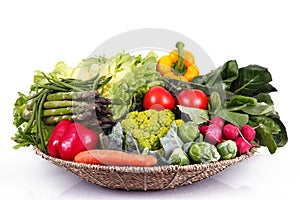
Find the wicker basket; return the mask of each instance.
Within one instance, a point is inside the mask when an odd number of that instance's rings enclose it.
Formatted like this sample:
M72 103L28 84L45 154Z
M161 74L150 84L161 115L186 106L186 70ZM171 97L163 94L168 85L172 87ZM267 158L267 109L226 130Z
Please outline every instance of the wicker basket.
M233 159L220 161L206 164L196 164L184 166L173 165L149 167L130 167L110 166L106 166L86 164L63 160L52 157L40 151L38 148L34 147L35 153L48 161L69 171L89 182L105 187L113 189L132 190L161 190L172 189L181 186L187 185L205 179L222 171L226 168L247 159L250 155L242 155Z

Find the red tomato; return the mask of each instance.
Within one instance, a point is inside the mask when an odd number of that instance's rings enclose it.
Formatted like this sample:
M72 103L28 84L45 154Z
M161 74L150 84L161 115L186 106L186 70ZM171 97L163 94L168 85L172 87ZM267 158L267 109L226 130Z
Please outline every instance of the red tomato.
M146 110L151 109L159 110L168 109L172 110L175 106L175 101L173 97L167 90L162 87L158 86L155 86L148 90L144 97L143 104L143 105Z
M197 108L205 110L207 109L208 101L208 99L206 95L203 91L195 89L187 89L180 92L177 97L178 104L183 106Z

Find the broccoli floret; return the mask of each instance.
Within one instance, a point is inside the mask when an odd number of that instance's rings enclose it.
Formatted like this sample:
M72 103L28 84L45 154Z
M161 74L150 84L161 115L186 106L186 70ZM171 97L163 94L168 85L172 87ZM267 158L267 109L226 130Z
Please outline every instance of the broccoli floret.
M181 121L175 120L175 116L172 111L167 109L158 111L152 109L147 110L139 112L135 111L128 113L125 119L120 122L125 133L131 132L132 136L136 139L140 146L144 148L148 147L149 149L154 150L161 149L160 138L165 136L170 128L173 121L177 122L177 123L181 124Z

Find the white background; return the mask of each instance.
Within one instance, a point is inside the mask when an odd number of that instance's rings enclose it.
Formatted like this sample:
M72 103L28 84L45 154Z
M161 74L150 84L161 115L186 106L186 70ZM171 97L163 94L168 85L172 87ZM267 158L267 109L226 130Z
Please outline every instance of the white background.
M287 0L283 1L204 1L164 1L160 0L144 1L93 1L89 0L81 1L35 1L31 0L21 1L13 1L0 2L0 37L1 93L0 104L1 108L0 123L0 199L18 199L119 199L124 197L128 199L215 199L219 197L223 199L265 199L290 198L298 194L299 162L299 149L296 142L300 139L297 124L299 109L298 91L299 79L299 22L300 16L299 7L296 1ZM285 147L278 150L276 154L255 157L236 165L213 177L189 186L167 191L151 192L130 192L110 190L87 183L70 173L47 162L36 155L31 148L23 148L16 151L12 149L13 143L9 138L17 131L13 125L12 109L18 91L27 92L32 81L34 70L51 71L56 62L63 60L70 66L74 66L93 51L99 45L106 40L120 33L139 28L163 28L178 32L197 42L206 51L217 66L231 59L236 59L240 66L251 64L257 64L268 67L273 76L273 84L279 91L273 94L276 108L287 128L289 141Z

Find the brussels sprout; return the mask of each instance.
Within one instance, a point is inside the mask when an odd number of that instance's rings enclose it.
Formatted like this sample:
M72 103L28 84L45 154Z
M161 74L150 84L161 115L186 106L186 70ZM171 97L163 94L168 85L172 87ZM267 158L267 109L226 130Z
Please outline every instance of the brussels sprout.
M198 142L203 142L204 140L202 139L204 139L202 134L200 134L198 138L194 141L185 143L183 144L182 148L184 152L188 153L189 150L192 144L194 144Z
M209 143L205 142L198 142L191 145L191 146L189 150L189 155L192 160L197 163L205 163L218 161L220 159L220 155L217 150L217 148L213 145Z
M221 142L221 143L217 145L217 149L220 154L222 159L230 159L235 157L237 153L237 147L235 142L231 140L226 140L228 141Z
M195 139L199 137L200 133L198 127L198 125L192 122L187 122L181 126L178 131L178 134L179 136L182 140L185 143L194 141Z
M169 159L169 163L171 164L178 165L189 165L190 163L189 159L186 153L180 148L176 148L172 153Z

